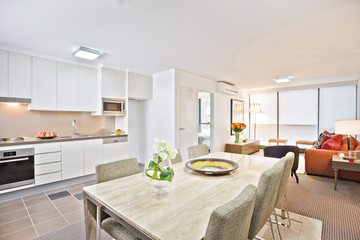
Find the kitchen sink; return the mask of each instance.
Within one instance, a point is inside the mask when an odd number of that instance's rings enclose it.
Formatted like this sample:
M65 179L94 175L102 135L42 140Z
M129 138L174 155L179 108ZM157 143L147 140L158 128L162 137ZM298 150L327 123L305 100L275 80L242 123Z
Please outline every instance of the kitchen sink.
M62 136L58 138L60 139L67 139L82 138L93 137L93 135L77 135L73 136Z

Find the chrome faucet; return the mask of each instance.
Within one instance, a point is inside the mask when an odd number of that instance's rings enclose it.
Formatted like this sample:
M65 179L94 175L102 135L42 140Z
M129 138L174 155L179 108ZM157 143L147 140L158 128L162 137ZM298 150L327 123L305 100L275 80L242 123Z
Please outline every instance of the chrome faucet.
M73 136L77 136L80 135L80 131L77 130L77 124L76 120L73 120L72 124L73 128Z

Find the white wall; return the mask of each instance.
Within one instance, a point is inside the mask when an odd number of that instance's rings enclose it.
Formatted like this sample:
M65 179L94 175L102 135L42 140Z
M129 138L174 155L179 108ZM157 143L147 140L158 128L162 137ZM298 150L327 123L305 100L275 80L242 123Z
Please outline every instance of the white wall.
M175 145L175 72L174 68L166 71L158 73L153 75L153 96L152 100L145 101L144 109L144 113L145 127L143 132L144 134L144 148L143 150L145 158L149 157L153 152L151 147L154 138L158 138L166 141L170 141Z
M243 100L245 107L245 124L249 125L248 124L249 119L248 114L248 94L240 91L240 92L237 96L223 94L217 92L217 81L194 74L190 73L181 70L175 69L176 95L176 138L176 142L178 145L179 141L178 137L179 135L179 101L182 101L179 98L179 86L188 87L194 89L195 91L194 97L197 99L197 91L213 93L213 97L214 101L213 104L214 108L212 113L213 115L213 146L212 151L224 151L225 147L225 143L229 142L234 141L234 136L230 136L230 100L232 99ZM248 136L248 132L246 129L243 136L246 137ZM183 158L187 160L187 156L183 154Z

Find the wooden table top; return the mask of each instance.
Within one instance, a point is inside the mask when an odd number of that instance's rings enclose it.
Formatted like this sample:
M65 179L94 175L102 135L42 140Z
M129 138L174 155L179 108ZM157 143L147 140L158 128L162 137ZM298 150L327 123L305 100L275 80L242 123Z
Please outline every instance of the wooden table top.
M233 199L249 184L257 185L260 175L266 170L272 167L279 159L228 153L222 152L216 152L202 157L210 157L228 159L237 162L239 166L238 170L226 175L217 176L213 175L209 176L194 172L185 167L185 162L183 162L173 165L175 175L173 182L167 189L168 193L167 197L159 198L153 195L154 189L146 184L141 173L118 179L90 186L84 188L84 192L96 199L109 209L155 239L200 239L204 237L210 216L214 209L228 202Z

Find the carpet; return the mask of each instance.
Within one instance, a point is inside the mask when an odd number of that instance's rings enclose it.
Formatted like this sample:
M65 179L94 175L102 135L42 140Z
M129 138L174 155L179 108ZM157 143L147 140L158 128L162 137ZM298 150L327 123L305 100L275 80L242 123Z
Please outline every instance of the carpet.
M85 224L84 220L80 220L80 221L74 223L67 226L54 231L43 235L33 239L34 240L86 240L85 228ZM105 232L103 230L102 235L102 239L105 240L112 240L112 237Z
M322 230L322 240L360 240L360 183L351 181L342 180L338 180L337 192L334 189L334 179L325 177L298 174L299 176L299 184L296 184L295 179L289 178L287 200L289 211L292 212L309 217L321 220L323 225Z

